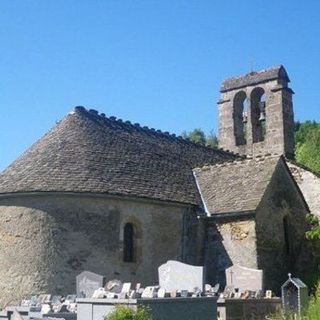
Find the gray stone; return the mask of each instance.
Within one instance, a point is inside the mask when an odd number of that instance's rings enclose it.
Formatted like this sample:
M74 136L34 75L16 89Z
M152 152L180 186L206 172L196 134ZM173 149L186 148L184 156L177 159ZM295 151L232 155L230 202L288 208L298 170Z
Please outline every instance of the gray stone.
M123 284L122 288L121 293L129 293L131 289L131 284L130 282L128 283L123 283Z
M241 266L236 265L229 267L226 271L227 286L233 286L234 288L238 288L240 292L245 292L243 291L249 290L254 291L263 290L263 271L261 270L243 267Z
M158 268L159 278L159 285L163 288L168 291L179 290L187 290L193 292L194 288L197 287L203 291L204 287L204 268L200 266L195 266L182 263L177 261L169 260L168 262L162 265Z
M143 298L152 298L156 297L156 287L152 286L147 286L144 290L141 296Z
M114 299L116 294L112 292L108 292L107 295L107 299Z
M108 291L116 293L120 293L122 289L122 287L123 285L121 281L117 279L115 279L108 281L108 282L105 287L106 291Z
M187 291L189 290L181 290L180 296L184 298L188 297L189 292Z
M126 292L122 292L119 294L119 298L122 299L127 299L128 298L128 294Z
M92 297L93 294L95 290L104 286L105 282L105 278L102 276L89 271L85 271L81 273L76 277L77 295L84 294L86 298L87 297Z

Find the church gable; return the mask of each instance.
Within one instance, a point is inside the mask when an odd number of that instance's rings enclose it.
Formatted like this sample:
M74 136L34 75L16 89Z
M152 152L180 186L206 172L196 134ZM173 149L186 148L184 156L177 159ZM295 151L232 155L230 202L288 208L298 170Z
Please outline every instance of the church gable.
M255 211L261 200L268 185L271 180L276 167L280 160L279 156L273 157L262 157L251 159L245 159L194 169L194 172L201 196L208 215L225 214L229 213Z

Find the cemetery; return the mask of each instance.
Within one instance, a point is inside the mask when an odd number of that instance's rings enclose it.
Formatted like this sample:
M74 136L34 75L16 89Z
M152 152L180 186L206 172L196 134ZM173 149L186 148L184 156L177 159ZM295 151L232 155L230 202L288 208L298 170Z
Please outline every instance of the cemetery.
M142 287L140 283L121 282L117 279L107 281L104 276L85 270L76 277L76 292L65 297L48 294L43 294L22 300L20 306L8 306L0 312L0 319L9 320L38 320L42 319L79 320L104 320L119 306L125 306L133 310L143 307L147 309L153 320L197 319L208 320L266 319L271 314L280 313L301 315L308 302L308 287L299 279L288 275L288 279L281 287L281 297L276 297L271 290L264 288L263 271L235 265L226 270L226 285L223 289L218 283L214 286L205 283L205 269L200 266L194 266L182 263L178 261L169 260L158 268L159 284Z
M305 234L311 228L306 219L315 201L318 206L320 177L297 165L292 158L294 150L294 125L292 97L288 74L282 65L227 79L221 84L218 106L220 135L219 144L224 150L199 145L184 138L100 113L96 110L78 106L0 175L0 215L2 230L0 234L0 305L3 309L0 313L0 320L38 320L42 319L79 320L107 320L124 305L131 313L147 309L153 320L198 319L226 320L277 319L271 316L277 314L281 318L283 313L300 318L308 307L308 288L303 281L306 274L312 270L315 259ZM244 105L248 98L252 104L252 114L243 116ZM306 175L313 181L307 189L303 181Z

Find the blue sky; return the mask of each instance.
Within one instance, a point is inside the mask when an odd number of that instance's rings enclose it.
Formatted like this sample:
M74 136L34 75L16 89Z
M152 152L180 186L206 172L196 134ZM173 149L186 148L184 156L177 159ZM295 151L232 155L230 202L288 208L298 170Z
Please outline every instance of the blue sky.
M319 87L320 64L319 17L320 1L254 0L232 1L198 0L37 0L0 0L0 171L7 166L76 105L82 105L117 117L175 133L199 127L208 132L213 129L217 132L216 103L219 98L219 85L224 78L250 71L252 62L255 70L279 64L285 65L291 79L291 85L295 92L294 103L296 120L320 119L320 92Z

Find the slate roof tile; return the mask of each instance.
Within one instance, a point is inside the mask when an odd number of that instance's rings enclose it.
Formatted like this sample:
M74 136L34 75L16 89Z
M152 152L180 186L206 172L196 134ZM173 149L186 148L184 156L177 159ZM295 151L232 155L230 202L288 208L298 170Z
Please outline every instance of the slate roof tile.
M192 168L237 158L237 156L227 152L198 145L180 138L126 122L117 120L113 117L108 118L93 111L88 111L82 107L76 107L74 112L70 113L43 137L33 145L5 170L0 175L0 194L28 192L78 192L101 193L130 196L177 202L195 205L201 205L201 200L198 193L194 177L192 172Z
M216 214L238 212L255 210L260 202L268 184L269 183L281 156L268 156L263 158L245 159L208 166L194 169L194 173L202 198L209 214L213 215Z

